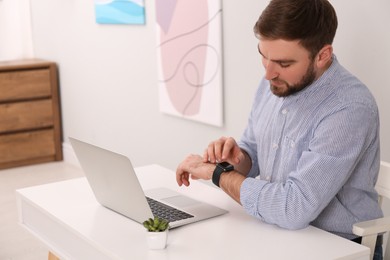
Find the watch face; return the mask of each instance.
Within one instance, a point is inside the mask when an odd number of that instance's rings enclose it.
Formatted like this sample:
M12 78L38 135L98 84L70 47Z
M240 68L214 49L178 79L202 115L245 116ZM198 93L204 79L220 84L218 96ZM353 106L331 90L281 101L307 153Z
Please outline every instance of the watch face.
M218 166L225 170L226 171L230 171L234 170L234 169L233 165L232 165L227 162L220 162L222 163L218 163Z

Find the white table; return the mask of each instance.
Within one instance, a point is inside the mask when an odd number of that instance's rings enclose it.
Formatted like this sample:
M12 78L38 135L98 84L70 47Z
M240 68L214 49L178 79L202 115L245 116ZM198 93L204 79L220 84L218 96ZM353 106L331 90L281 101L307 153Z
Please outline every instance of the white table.
M302 230L292 231L282 229L262 222L246 214L241 207L220 190L198 181L193 181L189 188L176 186L174 172L157 165L152 165L143 167L135 168L143 189L165 186L186 194L198 200L203 200L229 210L228 214L175 229L170 231L166 250L148 250L145 235L146 231L143 226L98 204L85 178L81 178L26 188L17 191L20 224L45 243L52 252L62 259L98 260L103 259L165 259L176 260L239 259L314 259L318 260L323 259L369 259L369 249L358 244L334 235L311 226Z

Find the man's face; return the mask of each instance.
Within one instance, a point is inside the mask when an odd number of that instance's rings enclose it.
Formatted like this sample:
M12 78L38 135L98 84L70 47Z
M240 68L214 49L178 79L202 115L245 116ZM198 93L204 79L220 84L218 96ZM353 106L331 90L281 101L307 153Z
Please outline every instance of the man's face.
M272 40L267 40L261 39L258 46L259 52L262 57L262 62L266 72L265 78L270 81L270 87L273 94L280 97L284 97L300 91L312 83L317 77L317 71L314 62L310 57L310 53L300 45L298 41Z

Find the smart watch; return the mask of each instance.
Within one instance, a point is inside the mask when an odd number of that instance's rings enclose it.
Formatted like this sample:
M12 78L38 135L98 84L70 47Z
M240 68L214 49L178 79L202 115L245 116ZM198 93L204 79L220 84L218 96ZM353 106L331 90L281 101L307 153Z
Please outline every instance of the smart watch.
M213 173L212 177L212 181L215 185L219 187L220 177L222 173L229 172L234 170L234 166L226 162L216 163L216 167Z

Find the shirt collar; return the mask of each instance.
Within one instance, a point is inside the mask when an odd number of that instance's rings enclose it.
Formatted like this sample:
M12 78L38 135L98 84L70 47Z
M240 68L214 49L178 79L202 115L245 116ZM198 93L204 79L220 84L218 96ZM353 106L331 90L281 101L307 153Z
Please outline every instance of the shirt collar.
M332 79L334 74L339 66L340 66L336 56L333 53L332 58L332 63L326 71L316 80L311 84L302 90L292 95L291 94L291 98L292 97L305 97L311 94L310 93L314 92L328 84L331 79ZM289 96L285 98L290 97L290 96Z

